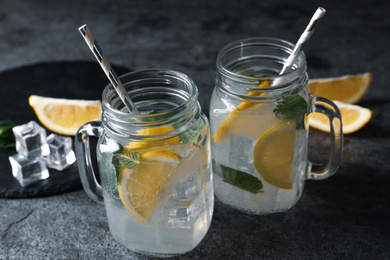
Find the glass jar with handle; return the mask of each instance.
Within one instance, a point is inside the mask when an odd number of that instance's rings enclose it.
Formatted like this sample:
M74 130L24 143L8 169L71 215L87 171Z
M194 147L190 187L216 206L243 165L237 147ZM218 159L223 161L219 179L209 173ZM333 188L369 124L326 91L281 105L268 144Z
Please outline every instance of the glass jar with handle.
M209 228L214 208L211 172L210 143L208 119L202 114L198 99L198 91L193 81L187 76L179 72L161 69L146 70L131 72L120 77L122 83L140 112L140 114L128 114L114 89L109 85L104 89L102 97L102 122L89 122L80 128L76 136L76 151L79 171L83 186L89 197L96 201L104 203L111 233L118 242L135 251L156 257L166 257L185 253L196 247L204 237ZM100 184L92 168L89 136L98 138L96 153L100 179Z
M341 119L339 111L335 104L327 99L311 95L308 90L308 76L305 55L301 52L291 71L281 75L277 75L293 49L294 45L281 39L259 37L241 40L228 44L219 52L216 63L217 73L215 86L210 103L210 120L212 140L212 150L215 196L224 203L245 212L253 214L266 214L288 210L300 199L305 179L324 179L334 174L339 166L342 154L343 140ZM308 159L308 115L314 111L327 115L330 120L330 156L326 165L314 165Z

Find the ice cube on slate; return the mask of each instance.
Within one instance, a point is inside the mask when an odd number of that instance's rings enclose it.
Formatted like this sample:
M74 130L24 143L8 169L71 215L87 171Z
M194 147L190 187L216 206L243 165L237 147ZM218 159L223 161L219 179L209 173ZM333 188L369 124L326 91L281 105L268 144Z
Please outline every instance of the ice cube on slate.
M26 186L34 182L45 179L49 178L49 173L45 162L42 158L38 157L32 158L27 158L20 154L16 154L9 157L9 159L12 169L12 173L14 177L15 177L22 187Z
M45 129L40 126L34 121L30 121L29 123L22 125L16 126L12 129L15 137L16 147L16 151L20 154L26 157L31 158L49 155L49 148L46 142L46 134Z
M47 163L49 167L57 170L61 171L73 164L76 160L74 151L72 149L72 141L70 137L66 137L54 134L52 134L47 137L46 141L48 145L50 150L50 154L45 157Z

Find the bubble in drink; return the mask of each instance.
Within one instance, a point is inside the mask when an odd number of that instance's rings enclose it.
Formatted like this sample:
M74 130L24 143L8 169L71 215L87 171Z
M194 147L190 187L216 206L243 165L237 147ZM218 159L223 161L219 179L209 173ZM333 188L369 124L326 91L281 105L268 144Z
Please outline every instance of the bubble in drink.
M15 137L16 147L16 151L20 154L26 157L32 158L41 156L46 156L50 153L49 148L46 142L46 134L45 129L40 126L34 121L30 121L29 123L22 125L16 126L12 129Z
M23 187L35 182L49 178L49 173L47 169L45 161L39 157L32 158L28 158L20 154L16 154L9 157L9 159L12 169L12 174L20 184Z
M54 134L50 134L46 140L50 150L50 154L45 157L47 163L49 167L57 170L61 171L73 164L76 160L74 151L72 149L72 142L71 138Z

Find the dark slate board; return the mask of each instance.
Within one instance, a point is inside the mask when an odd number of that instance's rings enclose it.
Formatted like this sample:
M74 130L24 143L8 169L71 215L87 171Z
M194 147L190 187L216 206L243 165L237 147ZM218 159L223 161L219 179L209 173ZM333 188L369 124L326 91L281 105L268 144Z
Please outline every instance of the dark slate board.
M45 63L36 64L6 71L0 73L0 107L1 105L0 121L12 121L17 125L24 124L32 120L39 122L33 110L28 103L28 98L31 94L52 97L61 98L94 100L101 99L101 94L104 88L109 82L102 70L97 62L77 61L79 62L67 62ZM76 163L69 168L61 172L49 168L50 178L40 181L22 188L17 181L13 178L11 168L8 157L16 153L16 149L0 149L0 198L19 198L38 197L52 195L66 192L82 188L79 177ZM117 66L113 66L117 74L121 75L131 70ZM48 136L51 132L46 130Z

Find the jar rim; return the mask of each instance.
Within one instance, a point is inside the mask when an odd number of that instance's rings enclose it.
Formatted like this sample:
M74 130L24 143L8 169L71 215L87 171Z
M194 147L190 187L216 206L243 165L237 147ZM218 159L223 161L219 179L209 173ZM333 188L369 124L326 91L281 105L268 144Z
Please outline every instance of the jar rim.
M306 74L307 65L305 53L301 50L293 66L293 69L281 75L265 75L260 77L256 76L245 75L231 69L231 68L235 63L244 62L251 59L266 59L270 61L273 61L282 67L285 62L292 52L295 46L295 44L282 39L270 37L252 37L234 41L224 46L217 55L216 66L218 72L217 81L220 77L222 81L227 80L248 86L249 86L246 90L255 88L264 81L269 81L273 84L279 81L278 85L260 89L262 93L273 93L273 97L277 93L282 93L291 88L291 84L299 78ZM264 99L264 97L254 96L249 97L244 94L235 93L232 89L223 89L232 95L251 100L255 100ZM265 53L265 50L270 51L270 53Z
M177 71L165 69L154 68L152 69L137 70L125 74L119 77L125 89L141 113L139 114L134 114L123 111L125 108L111 84L108 84L103 91L102 98L102 124L104 128L110 135L119 138L135 139L152 138L164 139L185 130L185 126L171 131L164 131L174 124L179 122L183 124L192 121L197 116L200 110L198 99L198 90L192 79L185 74ZM149 128L168 127L161 133L151 136L148 134L144 135L139 130Z
M124 74L118 78L122 81L128 77L132 77L137 78L131 81L127 81L123 84L126 90L127 90L125 85L132 84L142 83L142 75L151 74L155 76L155 79L164 80L164 76L165 77L170 77L182 81L188 88L188 98L182 103L173 109L180 111L184 107L196 102L199 95L198 90L194 82L190 77L185 74L181 72L167 69L157 68L152 68L148 69L144 69L132 71ZM110 82L104 89L102 95L102 104L108 113L115 117L126 118L129 120L136 120L140 122L146 121L150 123L152 117L156 118L156 114L151 115L147 114L134 114L119 110L112 105L109 101L113 99L119 95L117 93L112 86ZM132 90L128 91L128 93L131 99L133 95L137 90ZM172 112L172 110L159 113L161 117ZM170 79L165 79L168 84Z

